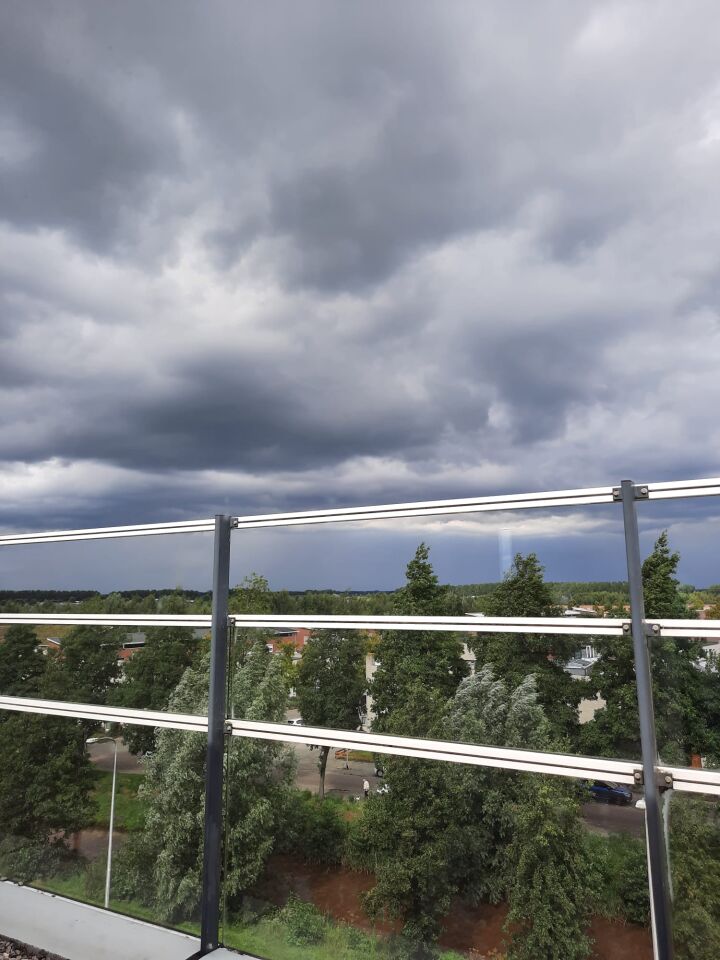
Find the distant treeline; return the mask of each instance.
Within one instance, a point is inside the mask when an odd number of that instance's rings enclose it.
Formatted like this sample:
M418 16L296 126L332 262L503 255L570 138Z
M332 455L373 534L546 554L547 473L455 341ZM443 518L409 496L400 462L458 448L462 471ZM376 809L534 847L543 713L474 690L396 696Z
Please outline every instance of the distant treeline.
M109 594L86 590L0 590L0 612L21 612L29 610L49 612L118 613L210 613L211 592L173 588L114 591ZM395 590L268 590L265 584L268 611L280 614L356 614L381 615L394 613ZM627 602L627 584L623 581L560 581L547 583L559 608L591 603L605 609L612 609ZM486 612L486 605L500 584L492 582L470 584L448 585L450 609L457 615L469 612ZM688 604L698 608L704 603L716 603L720 598L720 584L698 590L690 585L683 585L680 590L688 595ZM247 586L239 585L231 590L230 611L241 612L247 607Z
M33 590L0 590L0 603L5 601L70 603L109 596L111 594L103 594L99 591L85 590L66 590L37 589ZM131 590L113 591L112 595L128 599L144 598L149 595L157 597L165 597L180 593L186 597L194 599L211 597L211 591L204 592L180 588L167 588L156 590L144 588Z

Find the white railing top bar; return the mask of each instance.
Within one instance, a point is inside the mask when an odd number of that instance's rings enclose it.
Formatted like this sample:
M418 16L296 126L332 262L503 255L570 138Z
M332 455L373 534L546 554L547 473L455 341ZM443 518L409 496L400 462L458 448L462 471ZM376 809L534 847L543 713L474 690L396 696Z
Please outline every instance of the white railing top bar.
M201 716L151 711L103 705L81 704L70 702L8 696L0 696L0 709L37 714L95 720L99 722L116 722L143 726L160 727L208 733L208 717Z
M653 626L657 625L659 629L659 635L663 637L716 639L720 642L720 620L686 620L678 619L674 620L666 619L654 620L650 617L646 622Z
M388 519L512 510L607 504L615 502L612 485L599 487L445 500L437 500L316 510L234 517L235 529ZM0 535L0 546L173 534L213 532L215 521L210 519L57 531ZM685 481L669 481L637 485L647 488L649 500L720 495L720 477Z
M578 506L594 504L613 503L613 487L598 487L582 489L492 496L446 500L424 501L340 508L236 517L235 524L237 529L324 523L445 515L562 506Z
M181 534L213 532L215 527L214 519L159 523L45 532L0 535L0 547L5 546L58 542L65 542L133 537L155 535Z
M295 744L317 744L340 748L355 748L376 753L468 764L492 768L557 775L575 779L598 779L631 784L641 766L640 761L585 757L465 743L401 737L389 735L256 721L230 719L226 723L227 730L234 736ZM181 730L208 734L208 718L201 716L21 697L0 696L0 710ZM720 795L720 771L661 766L657 770L672 775L674 790Z
M720 495L720 477L694 480L657 482L645 484L648 489L648 499L666 499Z
M556 774L573 777L604 777L619 782L632 783L639 762L624 761L549 753L468 743L414 738L357 731L352 732L319 727L299 726L258 721L231 720L227 723L234 736L273 740L290 743L317 744L340 748L348 747L379 753L536 772Z
M632 623L629 619L548 617L544 618L461 616L454 617L319 615L231 614L228 618L230 625L241 628L268 629L319 629L386 631L408 631L563 635L568 636L620 636L629 632ZM184 627L210 630L212 623L211 615L113 614L25 613L0 613L0 625L74 625L149 627ZM645 621L649 632L664 637L720 639L720 620L654 620L650 618Z
M64 625L125 626L174 627L205 628L210 629L212 620L211 615L153 615L149 614L135 615L91 614L39 614L30 612L18 614L0 614L0 624L46 624L59 626Z
M617 636L622 635L625 621L606 618L580 618L571 620L565 617L547 618L495 617L470 617L466 616L442 617L322 615L278 615L230 614L230 618L236 627L285 629L296 628L319 629L377 630L482 633L521 633L567 635L594 635Z

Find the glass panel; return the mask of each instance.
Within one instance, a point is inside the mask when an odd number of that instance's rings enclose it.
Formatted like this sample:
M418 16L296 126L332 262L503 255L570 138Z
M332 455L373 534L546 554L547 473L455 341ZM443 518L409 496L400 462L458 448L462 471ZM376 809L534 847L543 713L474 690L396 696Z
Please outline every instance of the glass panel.
M657 745L661 762L672 765L717 768L720 764L720 674L718 670L718 646L711 639L695 638L653 638L650 646ZM704 620L717 616L720 612L714 605L716 595L709 584L720 579L720 568L716 563L717 552L712 549L701 529L705 525L714 533L713 524L704 524L707 503L664 503L642 504L642 516L649 528L641 537L646 615L647 619L693 619L701 627ZM695 584L687 582L692 574L702 575L703 581ZM676 525L675 520L681 510L688 523ZM705 561L699 566L697 560L705 555Z
M346 629L315 631L290 623L286 628L265 630L264 639L274 653L283 654L294 680L289 693L288 722L352 730L362 729L494 744L509 741L491 722L478 725L449 724L438 716L464 676L484 669L489 682L502 681L510 694L524 695L518 688L532 674L547 729L531 737L515 736L512 746L543 747L558 752L639 760L637 705L630 638L561 635L354 631ZM587 564L589 575L624 576L622 527L616 507L594 508L587 514L564 514L562 525L543 511L524 516L498 517L488 514L447 522L433 520L427 530L433 537L433 548L411 546L402 588L379 594L271 591L265 579L253 574L231 592L230 610L237 613L329 613L467 616L468 623L484 615L533 616L567 616L568 624L590 616L627 617L627 588L624 581L552 582L544 568L567 569L567 548L560 558L555 536L591 527L597 534L592 553L573 546L580 570ZM412 529L418 533L425 522L398 522L396 547L409 545ZM299 540L314 549L317 531L287 531L289 548L297 550ZM450 567L448 539L457 547L458 523L463 533L462 570ZM443 586L433 565L436 561L454 572L455 586ZM489 572L498 577L498 554L506 576L502 582L466 583ZM241 642L247 646L260 634L256 631L242 631ZM402 563L399 559L393 580L402 582ZM473 530L472 551L467 533Z
M8 878L101 906L105 904L110 854L109 905L111 909L192 932L198 932L202 854L205 735L171 730L159 730L153 757L136 757L130 753L117 726L94 726L86 721L0 711L0 871ZM111 809L113 822L112 844L109 844ZM117 774L112 775L117 750Z
M670 875L673 894L673 934L677 960L713 960L720 955L720 804L716 796L680 794L673 791L665 794L665 817L669 826L670 854Z
M603 823L586 815L583 787L575 781L437 762L384 757L382 787L358 792L326 789L324 798L304 786L307 748L233 737L228 746L228 787L226 796L223 944L265 958L423 957L438 948L445 957L501 956L511 944L514 957L589 958L608 960L623 956L651 960L643 816L627 820L624 808L607 805ZM261 685L272 685L273 666L269 660ZM336 775L343 776L341 760Z
M92 625L72 626L62 624L22 625L0 625L0 694L97 705L156 711L164 711L185 670L204 654L209 644L209 630L178 627L109 627ZM128 729L125 738L133 754L142 754L152 749L155 735L149 726ZM151 602L172 612L187 607L187 599L173 594ZM94 602L96 606L113 606L108 597Z

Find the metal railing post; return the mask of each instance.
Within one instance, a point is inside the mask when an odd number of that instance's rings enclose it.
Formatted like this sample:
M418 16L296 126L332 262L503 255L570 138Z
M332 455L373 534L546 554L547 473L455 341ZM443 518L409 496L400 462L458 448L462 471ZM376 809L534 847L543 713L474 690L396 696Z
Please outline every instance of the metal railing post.
M208 731L205 788L205 804L201 929L201 953L210 952L218 947L219 931L222 835L223 825L223 777L228 647L228 613L230 546L232 517L219 515L215 519L209 699L208 706Z
M656 777L656 769L658 761L649 650L644 620L645 616L641 558L636 506L636 488L632 481L623 480L620 489L620 498L622 502L627 563L634 658L638 703L645 804L646 832L652 928L655 960L673 960L673 948L670 900L668 890L667 866L660 798Z

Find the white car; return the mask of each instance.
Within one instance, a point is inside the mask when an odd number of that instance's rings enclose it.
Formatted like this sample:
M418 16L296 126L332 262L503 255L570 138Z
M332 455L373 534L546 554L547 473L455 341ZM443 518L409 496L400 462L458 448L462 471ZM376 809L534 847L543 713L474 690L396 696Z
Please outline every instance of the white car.
M302 725L302 719L300 718L292 718L287 720L287 724L292 725Z

